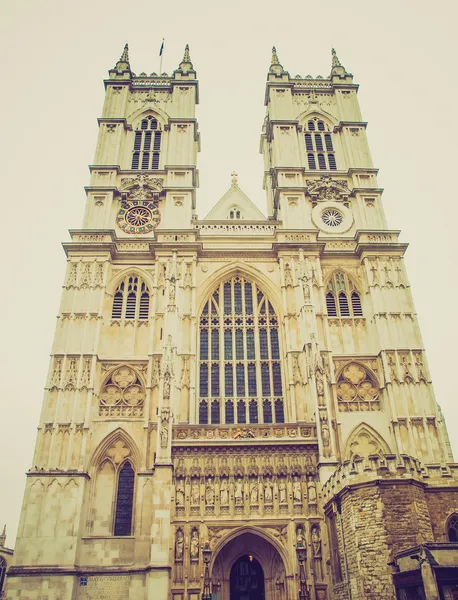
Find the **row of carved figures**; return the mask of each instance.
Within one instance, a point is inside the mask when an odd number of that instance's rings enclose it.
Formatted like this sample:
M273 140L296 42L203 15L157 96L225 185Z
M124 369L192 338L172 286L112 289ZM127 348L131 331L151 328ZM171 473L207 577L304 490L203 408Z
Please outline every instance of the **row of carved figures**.
M303 481L295 474L290 482L287 477L253 477L243 478L243 476L214 478L210 476L201 482L198 478L193 478L187 487L184 478L178 478L175 483L175 503L177 507L184 507L187 499L191 506L200 506L201 498L206 506L213 506L218 502L220 506L228 506L232 498L235 505L243 505L246 499L250 505L258 505L261 498L265 504L273 504L274 498L278 498L279 505L288 504L288 491L294 504L301 504L306 497L309 504L316 504L317 500L316 484L312 476Z

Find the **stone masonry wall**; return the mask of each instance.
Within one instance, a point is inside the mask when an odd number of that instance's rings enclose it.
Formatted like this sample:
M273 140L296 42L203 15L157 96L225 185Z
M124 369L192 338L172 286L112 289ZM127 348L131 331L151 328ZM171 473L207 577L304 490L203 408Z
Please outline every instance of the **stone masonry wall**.
M454 513L458 513L458 489L452 490L441 490L437 489L427 489L425 496L431 518L431 524L435 542L449 541L446 532L446 522L450 515Z

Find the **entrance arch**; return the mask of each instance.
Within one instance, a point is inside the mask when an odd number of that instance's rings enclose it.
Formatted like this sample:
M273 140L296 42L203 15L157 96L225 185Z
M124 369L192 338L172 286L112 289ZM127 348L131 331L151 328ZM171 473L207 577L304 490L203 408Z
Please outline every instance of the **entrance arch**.
M237 560L233 565L231 569L229 582L230 592L230 600L265 600L265 596L264 575L263 570L259 562L251 555L244 555Z
M286 551L281 545L277 545L277 540L268 541L264 532L258 532L253 529L243 528L239 532L233 531L217 543L214 550L214 557L211 572L212 592L217 594L217 600L285 600L289 597L287 592L293 593L293 574L289 570L282 555Z

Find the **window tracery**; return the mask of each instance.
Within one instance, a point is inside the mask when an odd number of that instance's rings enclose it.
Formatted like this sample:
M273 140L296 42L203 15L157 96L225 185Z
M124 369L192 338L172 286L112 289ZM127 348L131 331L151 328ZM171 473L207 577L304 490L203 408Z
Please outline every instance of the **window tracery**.
M235 219L243 219L243 215L239 207L237 206L233 206L229 211L228 215L228 219L234 220Z
M328 317L354 317L363 316L361 301L359 293L351 280L344 272L337 272L332 275L327 285L326 302Z
M150 115L140 121L135 133L132 160L131 168L135 170L139 169L144 170L159 170L160 155L162 139L162 132L159 124L157 120L154 116Z
M132 274L125 277L119 284L114 295L113 301L111 318L118 320L124 319L129 320L147 321L149 317L149 309L150 299L149 290L146 284L136 275Z
M143 415L143 411L145 396L145 389L140 379L135 370L127 366L121 366L114 370L105 382L101 390L100 396L99 415L106 417L139 417Z
M374 379L363 366L352 361L343 368L337 380L337 394L339 410L344 411L369 411L380 410L379 387L377 383Z
M244 423L272 422L283 423L285 418L281 369L278 318L270 302L254 282L238 276L221 283L206 302L200 317L199 348L199 422L217 424L223 421L227 424Z
M334 149L333 146L332 133L329 126L322 120L317 117L310 118L305 126L305 144L307 155L307 160L308 168L312 170L336 170L337 168Z
M446 530L449 543L450 542L458 542L458 514L454 513L448 518L446 526Z

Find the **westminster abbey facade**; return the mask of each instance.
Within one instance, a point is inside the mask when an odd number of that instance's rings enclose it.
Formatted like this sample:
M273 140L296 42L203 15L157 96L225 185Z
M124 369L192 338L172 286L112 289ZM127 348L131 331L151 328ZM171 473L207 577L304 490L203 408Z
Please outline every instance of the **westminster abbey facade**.
M221 600L408 600L416 598L450 600L458 597L458 465L453 463L447 431L433 391L403 257L407 247L386 224L376 169L372 163L355 84L333 50L329 77L292 77L281 64L274 48L266 85L266 112L261 131L267 218L243 192L234 173L227 192L203 220L196 216L200 135L195 115L199 86L188 48L174 74L132 73L127 48L108 76L95 158L88 187L84 222L64 245L68 262L35 451L27 479L17 542L4 593L8 599L200 600L201 596Z

